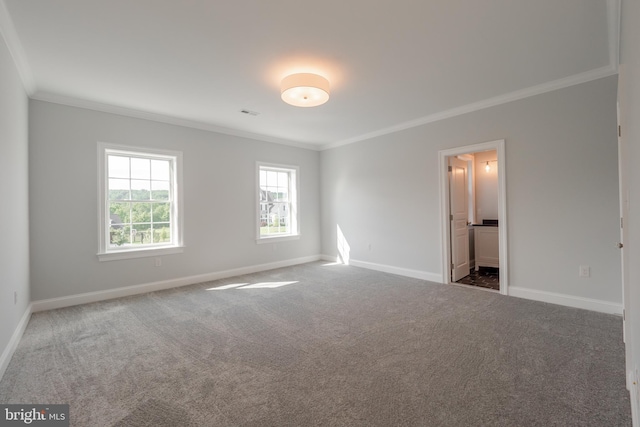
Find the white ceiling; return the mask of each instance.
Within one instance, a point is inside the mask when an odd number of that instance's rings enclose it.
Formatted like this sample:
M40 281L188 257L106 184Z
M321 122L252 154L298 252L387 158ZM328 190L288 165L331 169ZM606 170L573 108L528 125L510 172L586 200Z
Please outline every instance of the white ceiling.
M319 149L335 146L538 93L617 73L618 0L320 0L214 0L0 0L0 27L19 68L29 95L33 98L147 118L265 140ZM280 79L294 72L317 72L331 82L331 97L327 104L313 108L296 108L281 102L279 91ZM242 109L260 112L258 116L241 114Z

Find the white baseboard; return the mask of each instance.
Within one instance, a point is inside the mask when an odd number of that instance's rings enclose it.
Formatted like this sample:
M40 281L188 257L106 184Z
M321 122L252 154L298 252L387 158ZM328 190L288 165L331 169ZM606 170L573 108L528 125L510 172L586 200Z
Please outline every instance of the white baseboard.
M439 274L423 271L404 268L380 264L350 259L349 264L354 266L378 271L424 280L439 283L443 282L441 273Z
M334 256L323 254L320 257L321 260L326 261L332 263L341 263L341 261L339 257L338 256Z
M336 256L323 254L263 264L192 276L112 289L43 300L33 301L30 306L28 313L48 310L128 296L183 286L226 278L235 276L291 266L321 260L332 262L341 262ZM511 296L545 302L617 315L622 315L622 305L606 301L517 287L509 287L507 292ZM438 283L442 283L443 279L441 274L362 261L351 259L349 264L354 266ZM4 360L0 358L0 371ZM26 327L26 322L22 327Z
M550 292L509 286L507 295L515 297L539 301L577 308L606 313L611 314L622 315L622 304L614 303L606 301L587 298L555 293Z
M0 356L0 378L1 380L18 345L29 322L32 312L32 304L29 304L17 326L9 342Z
M192 276L118 288L43 300L32 301L32 311L35 312L67 307L82 304L162 290L184 286L252 273L280 268L321 260L323 258L319 255L310 256L269 263Z
M599 300L569 295L509 286L508 291L509 296L556 304L565 306L618 315L622 315L622 304ZM443 278L441 274L403 268L351 259L349 264L358 267L425 280L437 283L443 283ZM335 262L337 258L323 254L322 259L329 261Z

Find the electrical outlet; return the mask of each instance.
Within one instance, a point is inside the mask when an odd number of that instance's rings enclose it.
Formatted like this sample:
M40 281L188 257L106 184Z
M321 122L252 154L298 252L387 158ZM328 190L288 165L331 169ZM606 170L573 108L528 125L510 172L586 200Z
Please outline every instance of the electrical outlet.
M161 267L162 265L162 259L158 257L159 258L155 258L155 266L157 267Z
M580 265L579 268L579 277L583 278L587 278L590 277L590 266L586 265Z

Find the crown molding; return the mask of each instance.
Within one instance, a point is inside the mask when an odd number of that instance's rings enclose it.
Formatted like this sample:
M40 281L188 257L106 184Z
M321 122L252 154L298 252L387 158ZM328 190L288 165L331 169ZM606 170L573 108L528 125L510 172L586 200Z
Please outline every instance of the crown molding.
M322 145L320 149L325 150L335 148L353 143L396 132L454 117L491 107L568 87L617 74L617 67L609 65L560 79L527 88L484 100L443 111L410 121L405 122L392 126L344 140L332 143Z
M28 96L30 96L35 92L36 88L34 77L25 55L25 53L14 26L13 22L10 16L4 0L0 0L0 32L13 59L23 84L23 86Z
M90 110L146 120L217 133L255 140L263 142L267 142L315 151L319 151L320 146L291 140L224 127L202 122L191 120L155 113L81 99L53 93L38 91L30 97L31 99L41 101Z
M321 151L404 130L468 113L556 90L617 74L619 62L620 31L621 13L621 0L606 0L608 43L609 64L606 66L528 88L447 110L379 130L332 143L323 144L320 149Z
M567 77L458 107L433 114L344 140L323 144L316 144L304 143L215 125L186 119L117 106L40 91L30 96L31 99L119 115L175 125L256 140L301 148L316 151L322 151L389 134L492 107L518 100L614 75L618 73L617 63Z
M514 101L613 75L618 73L620 37L621 0L606 0L609 64L606 66L495 97L443 111L343 140L321 144L306 143L214 125L207 123L158 114L50 93L38 91L34 77L4 0L0 0L0 33L4 39L17 68L27 95L32 99L148 120L208 131L250 139L317 151L322 151L400 131Z

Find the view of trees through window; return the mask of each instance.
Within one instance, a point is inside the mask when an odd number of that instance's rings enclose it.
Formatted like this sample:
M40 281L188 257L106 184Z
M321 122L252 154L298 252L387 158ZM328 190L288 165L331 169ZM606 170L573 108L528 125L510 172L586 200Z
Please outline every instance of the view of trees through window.
M141 245L153 245L172 242L171 229L172 194L171 189L171 160L129 156L120 154L109 154L107 158L108 184L109 236L110 247Z

